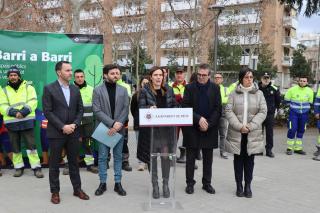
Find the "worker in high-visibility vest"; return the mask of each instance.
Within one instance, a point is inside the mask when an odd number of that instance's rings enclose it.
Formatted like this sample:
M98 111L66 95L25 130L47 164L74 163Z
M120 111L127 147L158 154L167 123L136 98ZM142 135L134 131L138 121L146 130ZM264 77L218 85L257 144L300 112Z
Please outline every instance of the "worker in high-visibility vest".
M287 154L290 155L294 153L305 155L307 153L303 149L303 143L302 139L305 131L308 119L308 115L312 104L313 104L313 99L314 93L312 89L308 85L308 77L299 77L298 85L291 87L286 93L284 98L285 102L289 104L290 108L289 113L289 117L287 139Z
M228 98L230 93L228 88L224 86L223 85L223 77L222 73L215 73L214 76L214 83L218 85L220 87L220 91L222 107L222 113L219 122L219 143L220 153L220 157L224 159L228 159L228 157L226 153L225 152L225 143L227 130L228 126L228 122L225 116L224 109L228 102Z
M132 168L129 163L129 156L128 139L128 124L129 120L124 123L125 130L124 139L122 154L123 154L122 169L126 171L132 171ZM118 79L117 84L122 86L126 88L128 93L129 102L130 102L132 94L131 91L131 86L125 82L122 78L126 77L124 76L119 76L119 81Z
M79 87L83 103L84 111L83 117L81 121L80 131L82 144L85 154L84 161L86 165L88 171L93 173L96 174L98 173L98 169L94 165L94 158L91 144L92 144L93 140L92 140L91 136L93 133L94 127L94 123L92 107L92 103L93 87L87 84L85 80L85 74L83 70L79 69L78 69L74 71L74 84Z
M230 85L229 84L228 90L230 95L233 91L234 91L239 83L239 81L237 81L235 82Z
M178 67L175 72L175 81L170 85L173 89L174 95L175 95L175 99L178 105L180 105L182 102L185 89L185 87L187 83L185 79L185 69L184 71L183 67ZM177 158L177 163L186 163L186 151L185 144L182 144L182 146L179 146L180 153L180 157ZM177 130L177 141L178 141L181 127L177 127L176 132Z
M8 132L13 152L13 162L15 170L14 177L19 177L23 175L24 167L23 157L21 151L21 139L24 138L26 142L27 154L31 167L34 171L34 175L38 178L42 178L44 177L41 170L40 160L36 149L34 133L35 110L37 106L37 96L34 87L21 78L20 70L15 65L7 71L8 85L1 90L0 99L0 112L3 116L3 119Z
M316 146L317 150L314 154L314 158L313 159L317 161L320 161L320 87L319 87L317 92L314 104L314 111L315 117L317 120L317 127L319 131L319 133L317 139Z

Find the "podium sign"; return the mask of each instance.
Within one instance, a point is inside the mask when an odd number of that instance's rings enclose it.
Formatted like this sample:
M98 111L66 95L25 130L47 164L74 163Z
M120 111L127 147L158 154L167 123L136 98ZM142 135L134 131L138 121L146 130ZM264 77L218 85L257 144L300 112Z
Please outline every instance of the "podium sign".
M142 127L154 127L159 126L157 127L166 126L192 126L193 124L193 112L192 108L150 108L146 109L139 109L139 121L140 121L139 125Z
M177 209L182 207L175 199L176 162L176 151L178 134L177 133L178 126L193 126L193 112L192 108L149 108L147 109L139 109L139 124L142 129L149 130L150 140L150 161L149 165L150 174L149 197L149 201L145 206L145 211L156 209Z

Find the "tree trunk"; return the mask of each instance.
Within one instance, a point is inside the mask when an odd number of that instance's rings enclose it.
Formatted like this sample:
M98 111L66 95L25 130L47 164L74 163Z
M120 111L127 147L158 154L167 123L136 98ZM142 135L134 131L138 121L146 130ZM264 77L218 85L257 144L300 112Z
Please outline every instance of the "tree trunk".
M194 36L192 36L193 34L191 30L188 33L188 40L189 44L188 51L188 61L187 70L187 74L186 78L189 79L191 77L192 73L191 67L192 51L193 41L192 37Z
M136 57L136 83L138 86L139 80L139 59L140 55L139 57L140 51L140 46L141 45L137 44Z

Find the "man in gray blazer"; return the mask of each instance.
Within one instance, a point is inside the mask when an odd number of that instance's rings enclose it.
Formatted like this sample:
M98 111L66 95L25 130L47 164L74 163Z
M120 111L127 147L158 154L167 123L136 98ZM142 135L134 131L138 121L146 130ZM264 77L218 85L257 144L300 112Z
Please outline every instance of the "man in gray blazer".
M93 94L93 112L99 125L100 121L109 128L109 131L105 133L110 136L116 133L123 135L125 134L124 123L128 119L129 107L129 100L127 90L123 87L116 84L117 81L120 75L120 71L117 65L110 64L103 67L103 76L105 80L103 84L95 88ZM126 196L126 192L122 187L121 183L122 171L122 160L123 136L120 141L113 149L114 165L114 176L115 184L114 191L122 196ZM98 165L100 181L100 184L98 188L95 192L96 196L102 195L106 190L107 170L107 166L106 164L109 151L109 147L99 142L99 150Z

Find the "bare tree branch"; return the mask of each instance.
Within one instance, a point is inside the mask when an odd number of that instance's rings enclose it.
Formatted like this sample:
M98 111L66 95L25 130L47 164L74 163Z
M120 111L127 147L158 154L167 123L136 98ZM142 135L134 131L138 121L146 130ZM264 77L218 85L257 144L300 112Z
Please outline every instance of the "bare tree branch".
M8 15L0 17L0 19L6 19L10 18L18 13L22 10L27 6L27 3L23 3L18 9L9 14ZM1 15L1 14L4 10L5 1L3 0L0 2L1 3L2 3L0 10L0 15Z

